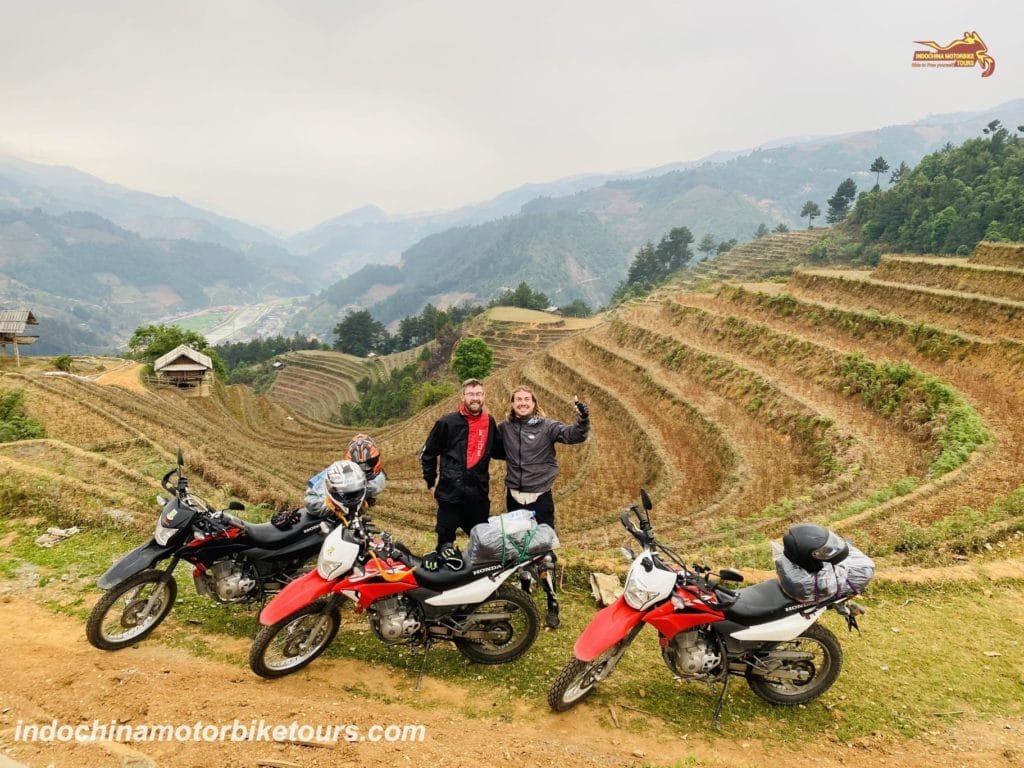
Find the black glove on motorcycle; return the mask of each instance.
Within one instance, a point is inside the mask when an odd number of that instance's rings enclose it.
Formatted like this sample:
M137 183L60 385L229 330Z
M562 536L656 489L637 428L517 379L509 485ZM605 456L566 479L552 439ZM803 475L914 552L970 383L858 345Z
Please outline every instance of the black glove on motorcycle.
M574 404L576 410L581 420L585 420L589 419L589 410L588 406L584 403L580 401L576 401Z

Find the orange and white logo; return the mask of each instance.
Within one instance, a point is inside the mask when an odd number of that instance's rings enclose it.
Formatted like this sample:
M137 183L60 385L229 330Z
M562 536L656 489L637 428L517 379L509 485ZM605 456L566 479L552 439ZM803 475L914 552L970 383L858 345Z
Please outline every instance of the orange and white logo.
M987 77L993 74L995 69L995 61L988 53L987 47L977 32L965 32L962 38L952 41L949 45L943 46L933 41L913 41L919 45L927 46L928 50L918 50L913 53L912 67L969 67L980 66L982 70L981 77Z

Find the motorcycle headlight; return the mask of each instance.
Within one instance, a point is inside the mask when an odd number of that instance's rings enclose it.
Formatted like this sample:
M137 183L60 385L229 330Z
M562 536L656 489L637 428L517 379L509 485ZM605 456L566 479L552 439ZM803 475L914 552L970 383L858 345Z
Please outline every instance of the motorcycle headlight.
M346 537L347 530L340 527L335 529L329 534L322 547L318 557L317 568L319 575L326 580L331 580L337 578L350 570L355 562L360 550L359 544Z
M166 546L175 534L179 533L180 529L164 527L158 519L153 536L156 542L161 546Z
M655 567L650 563L650 570L644 569L643 560L647 558L642 557L635 561L628 574L624 588L624 599L629 606L637 610L643 610L652 604L669 596L674 588L676 581L676 573Z

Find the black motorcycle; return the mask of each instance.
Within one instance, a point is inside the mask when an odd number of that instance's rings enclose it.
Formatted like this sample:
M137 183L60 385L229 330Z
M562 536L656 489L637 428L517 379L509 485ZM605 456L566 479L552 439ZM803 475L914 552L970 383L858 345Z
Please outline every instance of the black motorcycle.
M225 511L219 511L190 491L183 469L183 455L178 450L177 465L161 479L161 486L173 497L168 501L158 497L162 510L151 540L126 554L99 579L98 586L107 591L91 611L86 627L88 642L101 650L118 650L143 640L165 619L174 603L178 589L172 573L181 559L192 564L196 592L222 603L260 603L298 575L308 560L319 552L325 536L340 522L336 517L313 517L304 509L278 513L269 524L251 524ZM232 501L227 510L245 510L241 503ZM169 558L169 563L162 569L153 566ZM170 485L171 477L177 473L177 484Z

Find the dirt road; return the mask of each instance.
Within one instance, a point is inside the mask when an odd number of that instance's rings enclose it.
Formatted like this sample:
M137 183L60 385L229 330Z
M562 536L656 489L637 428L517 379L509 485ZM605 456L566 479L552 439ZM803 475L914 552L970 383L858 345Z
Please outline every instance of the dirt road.
M607 708L586 704L569 713L553 716L541 702L518 704L512 713L494 714L496 702L487 695L468 701L465 690L428 676L421 694L413 690L414 680L386 669L354 661L320 659L311 669L272 683L258 679L244 666L246 641L226 640L238 664L212 662L152 641L117 653L101 653L87 644L79 621L46 610L21 594L0 595L0 621L6 639L0 660L0 765L113 767L174 766L260 766L295 767L389 765L436 766L661 766L756 767L781 764L793 768L859 765L916 768L922 765L986 768L1017 766L1024 757L1024 721L948 722L923 740L896 742L878 737L842 745L826 737L800 751L769 744L731 741L726 731L683 734L661 722L621 707L615 712L621 727L613 727ZM337 745L317 746L272 741L57 744L15 742L19 724L65 724L175 725L252 725L354 725L353 734L369 737L373 725L423 725L426 737L418 743L348 742L343 735Z

